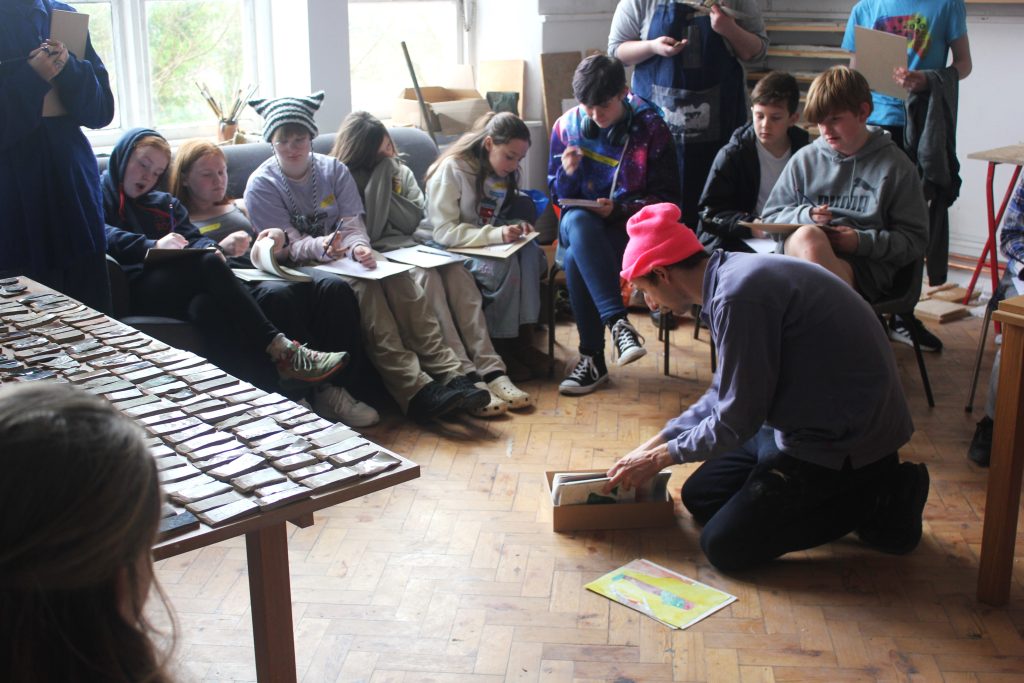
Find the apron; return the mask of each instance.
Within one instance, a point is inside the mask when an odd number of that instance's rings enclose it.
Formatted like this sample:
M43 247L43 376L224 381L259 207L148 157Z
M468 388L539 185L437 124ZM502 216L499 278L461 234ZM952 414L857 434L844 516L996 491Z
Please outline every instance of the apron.
M678 161L683 187L684 217L693 210L716 153L728 140L733 131L747 121L747 104L743 68L735 57L729 52L724 39L711 28L710 16L698 13L692 8L670 0L664 0L657 5L648 30L647 39L666 36L689 41L681 53L671 59L656 55L635 66L631 90L641 97L661 107L676 144Z

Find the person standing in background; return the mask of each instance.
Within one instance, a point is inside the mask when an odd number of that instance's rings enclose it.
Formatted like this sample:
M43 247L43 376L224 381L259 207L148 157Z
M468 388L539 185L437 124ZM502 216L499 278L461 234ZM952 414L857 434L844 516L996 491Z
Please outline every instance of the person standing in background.
M907 67L894 69L893 80L910 93L911 100L906 106L913 107L913 99L928 92L936 97L921 97L926 102L943 98L947 101L945 127L932 137L941 140L949 147L944 155L935 150L924 150L921 132L907 136L907 111L903 100L872 91L873 109L867 123L887 130L896 144L917 164L925 179L926 198L930 200L929 215L928 276L931 285L942 284L946 279L948 255L948 207L958 195L960 182L955 149L956 107L958 97L958 81L967 77L973 69L966 24L965 0L861 0L852 8L842 44L843 49L856 53L855 28L859 26L907 37ZM921 348L927 351L941 351L943 342L912 315L893 315L889 322L890 339L913 346L910 327L915 327ZM925 167L918 157L923 150L930 159L953 157L951 168L941 171L945 178L933 178L933 169ZM851 58L851 67L856 68L856 54ZM946 66L951 52L951 65ZM928 117L934 121L944 117Z
M65 45L49 38L52 10L75 11L70 5L49 0L6 0L0 4L0 209L3 223L0 232L0 276L25 275L105 312L110 310L110 296L106 265L102 200L96 158L80 127L101 128L112 122L115 107L107 71L88 38L82 58L70 53ZM66 113L58 116L43 116L43 98L55 89Z
M620 0L614 14L609 37L608 52L628 66L635 65L632 81L632 93L662 107L676 143L682 190L682 219L687 226L698 225L698 203L714 158L720 148L727 143L733 131L747 121L747 96L743 64L754 64L764 58L768 41L760 11L755 0L729 0L728 5L715 4L708 10L702 10L670 0Z

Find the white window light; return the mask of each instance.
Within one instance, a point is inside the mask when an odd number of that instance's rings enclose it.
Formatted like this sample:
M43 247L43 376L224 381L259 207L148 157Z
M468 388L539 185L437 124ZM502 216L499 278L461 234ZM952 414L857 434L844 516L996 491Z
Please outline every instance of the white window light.
M258 58L260 44L269 44L269 22L256 20L259 11L269 14L266 0L74 0L70 3L79 11L90 14L90 33L93 44L108 69L115 96L115 118L109 127L101 131L86 131L94 146L111 146L126 129L140 126L156 128L170 139L212 135L217 127L217 119L195 85L196 81L204 82L223 110L227 109L240 89L249 84L264 86L273 82L267 60ZM257 117L249 113L254 125Z

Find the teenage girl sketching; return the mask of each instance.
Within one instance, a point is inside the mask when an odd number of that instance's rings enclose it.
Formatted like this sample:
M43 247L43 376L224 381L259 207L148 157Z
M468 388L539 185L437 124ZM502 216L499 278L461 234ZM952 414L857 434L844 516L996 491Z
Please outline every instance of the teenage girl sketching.
M351 360L346 368L307 394L312 408L323 417L357 427L371 426L379 421L379 415L372 407L355 399L344 387L359 388L370 381L365 372L357 301L349 286L342 280L324 272L310 269L306 273L314 280L307 282L270 281L255 282L248 285L251 294L271 321L291 337L306 339L318 348L349 351ZM217 241L229 256L228 264L237 268L253 268L246 247L255 239L268 238L278 247L284 246L285 234L278 228L267 229L257 235L242 208L226 196L228 181L226 158L220 147L206 140L189 140L179 148L171 167L168 186L171 194L180 200L188 211L191 222L204 237ZM224 246L242 248L240 252L233 252Z
M128 131L114 147L108 167L101 179L106 226L107 252L122 265L129 280L131 307L134 314L167 316L192 320L212 332L208 318L200 319L198 307L211 302L226 325L217 331L222 334L230 327L233 339L225 346L259 356L261 351L273 361L281 380L287 383L319 383L343 367L348 361L348 353L316 351L289 339L276 328L259 307L247 288L234 276L219 252L210 252L153 265L143 265L148 249L177 249L215 247L217 243L201 235L191 223L186 208L170 194L154 189L171 161L170 149L166 140L156 131L141 128Z
M331 155L348 166L364 202L367 230L373 248L382 252L415 245L414 234L424 218L425 199L411 169L403 163L385 126L368 112L353 112L342 123ZM445 343L458 355L463 373L491 394L491 402L475 414L482 416L490 416L530 406L533 402L529 395L514 385L507 375L506 367L490 340L482 308L482 300L473 278L461 260L434 268L415 268L410 272L424 291L430 308L437 317Z
M475 247L512 242L533 231L532 223L537 214L530 198L517 194L518 167L530 148L530 135L526 124L515 115L507 112L486 115L468 132L448 148L427 171L427 222L433 227L432 239L443 247ZM507 362L511 357L528 365L534 365L530 356L532 327L537 323L540 307L540 280L547 261L536 243L529 243L509 258L471 258L469 265L483 296L484 312L490 335ZM546 375L546 357L543 363Z

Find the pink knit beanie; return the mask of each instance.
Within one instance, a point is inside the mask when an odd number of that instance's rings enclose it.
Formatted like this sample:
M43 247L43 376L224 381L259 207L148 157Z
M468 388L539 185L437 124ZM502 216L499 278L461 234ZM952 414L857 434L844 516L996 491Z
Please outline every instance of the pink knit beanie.
M633 280L649 273L653 268L677 263L704 249L692 230L679 222L681 215L680 209L673 203L662 203L644 207L627 221L627 231L630 238L623 255L621 277L627 280Z

